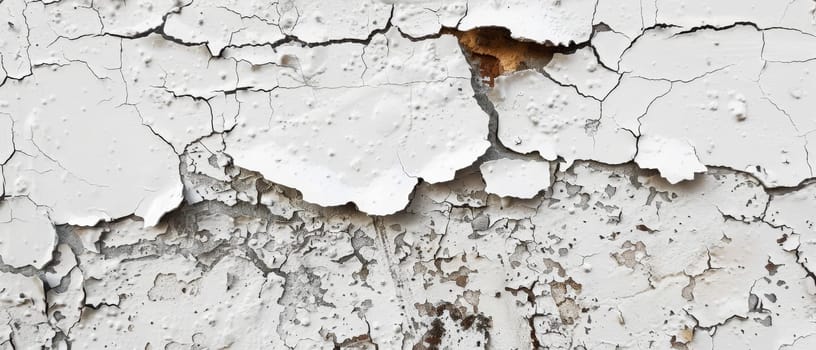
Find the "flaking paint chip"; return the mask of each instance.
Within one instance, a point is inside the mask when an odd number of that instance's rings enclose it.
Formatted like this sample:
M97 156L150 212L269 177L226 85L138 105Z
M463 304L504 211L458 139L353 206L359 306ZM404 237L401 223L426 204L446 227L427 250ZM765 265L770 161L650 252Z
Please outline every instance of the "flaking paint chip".
M403 37L394 29L383 35L377 35L366 48L350 44L332 46L328 49L343 51L346 45L365 53L357 57L367 64L351 66L355 74L343 74L323 82L315 78L314 84L263 92L241 92L238 96L241 107L236 128L225 135L226 153L232 156L237 165L260 172L266 178L301 191L306 201L330 207L353 202L364 212L377 215L391 214L404 208L419 178L431 183L451 180L456 170L469 166L487 147L487 117L474 99L467 66L454 37L446 35L431 41L414 42ZM295 57L298 67L310 67L317 57L303 53ZM340 86L321 88L322 84L336 84Z
M537 160L511 159L499 159L485 162L480 166L480 170L487 186L484 191L504 197L512 197L526 199L532 198L541 191L547 189L550 185L550 166L549 162Z
M649 135L644 135L639 138L638 145L638 153L634 161L642 168L651 169L657 169L662 177L674 184L684 180L693 180L696 173L706 172L707 167L701 163L697 157L695 148L688 141Z
M49 218L42 208L38 208L31 200L25 197L13 197L0 200L0 256L4 264L14 267L20 267L31 266L35 268L42 268L51 260L52 252L56 244L57 234Z

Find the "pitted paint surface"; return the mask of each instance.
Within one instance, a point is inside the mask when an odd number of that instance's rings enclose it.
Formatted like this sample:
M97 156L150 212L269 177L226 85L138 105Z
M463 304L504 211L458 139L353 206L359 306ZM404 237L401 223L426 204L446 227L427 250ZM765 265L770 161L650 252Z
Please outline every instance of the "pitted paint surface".
M816 1L455 0L277 1L184 0L180 1L0 0L0 277L0 349L787 349L812 349L816 344L816 185L813 169L816 141Z

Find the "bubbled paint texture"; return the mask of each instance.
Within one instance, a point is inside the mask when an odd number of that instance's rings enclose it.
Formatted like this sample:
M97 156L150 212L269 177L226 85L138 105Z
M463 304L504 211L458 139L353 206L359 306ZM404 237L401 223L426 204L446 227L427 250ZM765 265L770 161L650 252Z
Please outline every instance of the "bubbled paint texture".
M816 3L812 0L278 0L0 0L0 271L0 349L693 349L816 349L816 205L816 114Z

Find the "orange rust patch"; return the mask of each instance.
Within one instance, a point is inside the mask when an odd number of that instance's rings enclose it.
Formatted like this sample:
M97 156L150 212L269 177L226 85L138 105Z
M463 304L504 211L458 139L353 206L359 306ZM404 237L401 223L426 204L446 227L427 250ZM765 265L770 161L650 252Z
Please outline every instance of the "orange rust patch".
M451 29L444 29L442 34L450 34L457 37L460 44L466 52L479 66L480 74L490 86L493 86L494 79L502 74L527 69L540 68L546 65L552 58L555 48L533 42L521 41L512 38L509 31L504 28L478 28L467 31L459 31Z

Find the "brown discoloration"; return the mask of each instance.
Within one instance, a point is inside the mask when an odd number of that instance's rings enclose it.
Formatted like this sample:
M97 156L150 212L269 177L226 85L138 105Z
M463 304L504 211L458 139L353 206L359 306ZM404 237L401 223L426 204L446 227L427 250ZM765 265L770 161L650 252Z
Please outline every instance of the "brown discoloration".
M556 47L543 45L538 43L513 39L506 28L487 27L464 31L459 31L447 29L442 32L456 36L464 50L478 62L481 76L492 86L495 78L502 74L527 69L534 69L544 67L552 58L553 54L557 51Z
M644 242L639 241L633 242L628 240L621 245L621 251L610 254L620 266L625 266L632 269L645 257L648 256Z
M552 297L558 308L560 318L563 323L569 325L574 324L579 315L583 311L575 299L569 296L571 288L575 294L580 294L582 289L582 285L576 282L572 278L568 278L565 282L549 282Z
M688 349L688 344L693 340L694 334L694 329L689 328L685 326L677 335L673 335L670 339L670 344L673 349L686 350Z
M420 342L413 346L413 350L432 350L439 349L443 338L447 331L441 318L445 314L460 325L462 330L470 330L471 328L477 332L484 334L486 339L489 339L489 331L493 325L491 319L480 313L468 313L466 308L462 307L458 307L450 303L442 303L435 306L429 303L414 305L421 314L432 317L435 317L429 328L422 337Z
M415 350L424 350L422 349L433 350L438 349L442 339L445 333L445 329L441 320L436 319L431 322L432 327L425 334L422 339L421 343L417 344L412 348Z
M371 340L370 336L366 334L355 336L345 340L339 343L335 342L334 349L338 350L343 349L358 348L363 349L371 347L375 347Z

